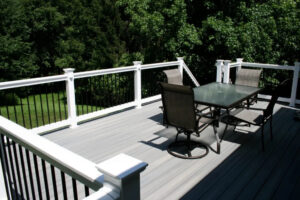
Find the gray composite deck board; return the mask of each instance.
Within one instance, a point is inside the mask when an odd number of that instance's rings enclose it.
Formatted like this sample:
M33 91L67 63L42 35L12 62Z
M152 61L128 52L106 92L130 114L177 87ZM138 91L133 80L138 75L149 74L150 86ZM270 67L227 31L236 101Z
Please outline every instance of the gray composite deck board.
M273 129L274 141L270 141L268 123L265 129L265 152L261 152L260 130L255 126L238 128L233 134L231 126L221 144L221 154L216 154L211 150L207 156L201 159L193 160L185 160L173 157L166 152L167 146L174 140L176 133L174 128L166 128L161 125L162 115L160 108L161 102L157 102L142 107L142 109L133 109L111 115L79 125L77 128L60 130L43 136L50 140L96 163L103 161L120 153L125 153L148 163L149 165L141 175L141 199L258 199L281 198L284 193L291 198L299 197L299 191L295 187L299 186L299 146L300 122L293 119L294 110L288 107L277 104L275 108ZM208 127L201 135L200 138L194 137L192 139L201 141L209 145L212 149L216 148L212 127ZM217 131L222 132L225 124L221 124ZM259 102L258 107L264 107L266 102Z

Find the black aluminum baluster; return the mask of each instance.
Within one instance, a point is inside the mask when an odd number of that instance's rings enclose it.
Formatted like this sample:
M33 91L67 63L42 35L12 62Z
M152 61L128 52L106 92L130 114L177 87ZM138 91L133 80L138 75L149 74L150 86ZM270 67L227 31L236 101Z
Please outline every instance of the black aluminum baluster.
M85 90L85 95L86 93L85 98L86 112L87 115L89 112L89 105L88 101L89 103L88 98L89 98L87 85L89 85L87 83L83 86L86 87Z
M109 91L111 91L110 94L110 106L108 107L112 107L113 105L114 94L113 85L112 75L110 75L109 78Z
M32 172L31 161L28 149L26 149L25 152L26 152L27 166L29 174L29 176L31 187L32 196L33 200L37 199L36 198L35 196L35 192L34 185Z
M67 194L66 184L65 175L63 171L61 171L61 176L62 186L64 199L67 200L68 199Z
M117 86L117 82L116 78L117 74L113 74L112 77L114 80L114 84L112 84L113 86L113 91L115 92L113 92L115 99L114 97L117 106L118 102L118 98L117 91L118 90Z
M88 188L85 184L84 186L85 192L85 197L89 196L90 192L89 194L89 186Z
M26 123L25 119L23 105L23 101L21 97L20 99L21 112L22 114L23 126L26 127Z
M13 105L15 118L17 125L18 123L18 118L16 106L15 104Z
M99 91L101 92L97 94L99 95L103 95L102 91L101 93L102 85L102 79L103 81L102 77L99 76L98 78L98 82L97 87L96 86L98 93ZM103 104L103 97L102 96L98 99L97 103L99 106L99 110L103 109L101 107Z
M24 184L26 193L26 197L27 199L31 198L29 196L28 184L27 181L27 177L25 167L23 153L22 146L20 145L18 145L19 149L19 156L21 161L22 169Z
M58 91L57 96L58 100L57 98L59 108L59 112L60 122L62 120L62 116L61 111L62 113L61 108L60 95L60 91Z
M93 106L94 108L93 99L93 92L92 83L93 77L91 77L88 82L89 82L90 92L90 100L91 112L93 112Z
M50 199L49 189L48 182L47 173L45 160L41 159L42 163L42 167L43 173L44 182L46 193L46 198L49 199Z
M37 112L36 99L36 95L33 95L34 105L35 114L36 120L36 127L40 126L39 125L38 116Z
M49 125L51 122L50 111L49 106L48 93L48 89L47 91L48 86L46 86L45 89L45 94L47 109L48 121Z
M30 107L29 99L28 95L26 95L27 97L27 103L28 111L30 126L31 129L32 127L32 121Z
M12 144L14 156L16 169L17 173L17 176L20 190L21 198L22 199L24 199L23 189L21 177L20 173L20 169L19 160L17 154L16 148L16 144L13 140Z
M66 108L67 103L64 102L64 109L65 119L68 119L67 110L67 106ZM63 92L63 98L66 102L67 101L66 94L64 90ZM76 104L77 106L77 113L78 111L78 104Z
M43 106L43 102L41 92L41 88L39 93L41 94L39 94L40 100L41 111L42 115L42 120L44 126L45 124L44 113Z
M9 168L7 155L5 150L5 146L4 137L1 133L1 147L0 145L1 160L2 168L5 181L7 196L8 197L10 197L9 192L11 195L11 197L14 195L12 194L16 192L12 190L11 174ZM6 173L4 171L5 168L7 173L7 179L6 177Z
M7 138L5 139L7 139L6 142L7 142L8 154L10 163L10 167L12 176L13 182L14 187L16 196L17 198L19 191L18 193L18 189L16 179L14 166L15 166L13 162L11 147L10 141L9 140L11 139Z
M84 108L83 110L84 102L83 104L84 100L83 94L85 92L82 90L80 94L81 96L81 109L82 113L81 113L83 116L84 112ZM81 84L83 82L81 79Z
M10 116L8 106L6 105L7 118L10 119Z
M35 170L37 185L38 187L39 199L42 200L42 195L41 186L39 172L37 160L37 156L34 154L33 153L34 163Z
M76 181L73 177L72 179L73 193L74 200L78 200L77 186Z
M101 102L102 107L105 108L106 104L105 105L106 101L106 97L104 96L106 96L104 92L106 91L104 91L105 85L105 75L103 75L101 81L101 93L102 97Z
M53 165L51 165L51 171L52 179L53 187L54 195L55 199L58 199L58 195L56 182L55 169Z
M55 103L53 91L53 87L52 86L51 94L52 98L53 112L54 118L54 122L57 122L56 118L56 114Z

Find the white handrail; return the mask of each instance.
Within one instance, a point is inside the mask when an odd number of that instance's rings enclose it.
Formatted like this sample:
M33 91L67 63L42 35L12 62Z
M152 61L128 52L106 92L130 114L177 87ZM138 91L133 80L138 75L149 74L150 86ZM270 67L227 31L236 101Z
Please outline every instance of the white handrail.
M20 87L36 85L48 83L58 82L62 81L66 81L67 80L67 76L65 75L54 75L56 76L51 76L39 78L34 78L21 80L2 82L0 82L0 90L15 88L19 88Z
M157 63L151 64L147 64L141 65L141 69L144 70L148 69L159 68L171 66L175 66L180 64L180 62L178 61L170 61L172 62Z
M97 70L82 72L78 72L74 73L74 78L76 79L90 77L102 75L113 74L118 73L122 73L132 71L133 71L137 68L134 66L130 66L126 67L111 68L107 69Z
M97 190L102 187L104 180L104 175L96 169L96 164L56 144L38 135L34 134L30 131L1 116L0 117L0 129L1 133L7 136L12 139L17 143L20 144L43 159L81 182L85 184L92 189Z
M274 64L270 64L254 63L246 62L242 62L242 66L249 67L265 68L271 69L275 69L290 70L294 70L294 68L295 66L280 65Z

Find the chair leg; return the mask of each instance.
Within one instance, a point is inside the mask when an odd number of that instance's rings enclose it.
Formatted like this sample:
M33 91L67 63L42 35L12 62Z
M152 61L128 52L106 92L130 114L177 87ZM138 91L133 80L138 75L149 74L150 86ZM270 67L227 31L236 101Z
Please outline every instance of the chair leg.
M217 153L220 154L220 141L218 133L215 125L213 125L214 133L216 137L217 145Z
M228 126L227 122L224 130L223 133L223 134L220 141L221 143L226 133Z
M273 135L272 131L273 133L272 128L272 115L270 118L270 123L269 121L270 125L270 136L272 142L273 139Z
M264 122L262 125L262 132L261 137L262 149L263 153L265 151L264 146Z

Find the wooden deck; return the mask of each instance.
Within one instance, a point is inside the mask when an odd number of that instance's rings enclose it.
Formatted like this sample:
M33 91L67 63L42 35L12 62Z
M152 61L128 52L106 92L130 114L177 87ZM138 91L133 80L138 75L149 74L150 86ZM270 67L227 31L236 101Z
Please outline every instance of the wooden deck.
M217 154L212 151L204 158L195 160L183 160L169 155L166 150L168 144L173 141L176 131L172 128L168 129L161 125L162 114L159 108L160 102L156 102L142 107L142 109L132 109L82 124L77 129L65 129L43 136L50 140L96 163L103 161L120 153L125 153L148 163L149 165L141 175L141 198L150 200L167 199L285 199L300 199L300 122L293 119L295 111L289 107L281 105L276 105L275 109L273 129L274 139L271 143L268 131L270 126L266 126L265 143L266 151L262 153L260 143L260 131L255 127L239 128L235 133L230 128L221 144L221 154ZM192 138L205 142L215 149L216 145L212 128L208 127L199 138ZM258 107L263 107L266 103L259 103ZM222 132L223 127L222 123L218 131Z

